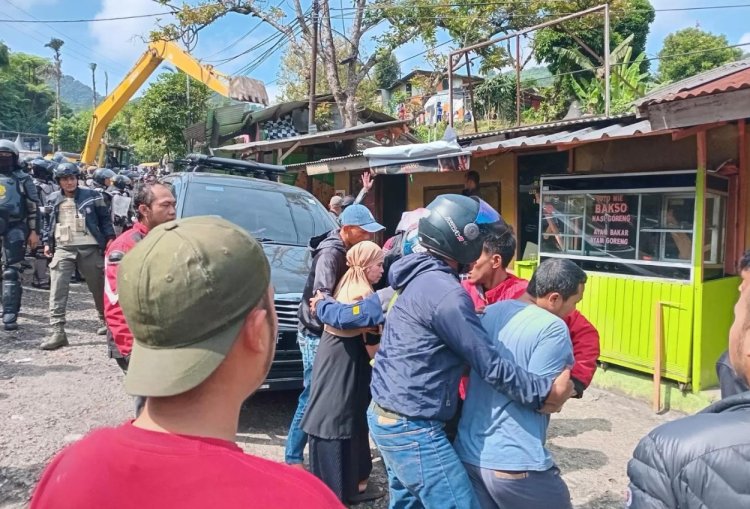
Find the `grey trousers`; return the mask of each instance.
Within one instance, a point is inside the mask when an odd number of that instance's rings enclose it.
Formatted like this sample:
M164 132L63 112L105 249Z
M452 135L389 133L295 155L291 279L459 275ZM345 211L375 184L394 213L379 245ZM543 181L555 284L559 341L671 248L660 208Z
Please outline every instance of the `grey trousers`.
M89 289L91 291L100 320L103 320L104 314L103 294L104 290L104 260L98 245L92 246L57 246L49 266L50 272L50 295L49 300L50 326L64 325L66 321L66 311L71 277L74 273L77 265L80 272L85 278Z
M533 471L514 473L508 473L481 468L465 463L464 464L482 509L573 509L568 488L557 467L553 467L546 471Z

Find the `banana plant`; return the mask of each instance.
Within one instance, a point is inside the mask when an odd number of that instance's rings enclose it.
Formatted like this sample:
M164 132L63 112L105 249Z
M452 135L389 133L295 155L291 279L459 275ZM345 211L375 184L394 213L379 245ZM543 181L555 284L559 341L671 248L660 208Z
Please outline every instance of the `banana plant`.
M631 43L633 39L632 33L610 53L610 87L611 113L621 113L629 110L632 106L633 101L645 95L648 83L649 74L641 71L641 66L646 54L642 53L633 60ZM582 69L587 77L569 77L570 85L577 99L586 113L599 114L605 112L605 73L604 66L595 64L579 50L572 50L568 48L558 48L560 55L571 60Z

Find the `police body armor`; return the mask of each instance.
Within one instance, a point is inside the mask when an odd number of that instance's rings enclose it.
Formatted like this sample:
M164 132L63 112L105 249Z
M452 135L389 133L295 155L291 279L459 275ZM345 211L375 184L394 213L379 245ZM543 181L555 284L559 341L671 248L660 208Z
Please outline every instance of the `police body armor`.
M25 198L21 191L19 180L14 176L0 174L0 235L4 235L11 224L20 222L25 219L26 207Z

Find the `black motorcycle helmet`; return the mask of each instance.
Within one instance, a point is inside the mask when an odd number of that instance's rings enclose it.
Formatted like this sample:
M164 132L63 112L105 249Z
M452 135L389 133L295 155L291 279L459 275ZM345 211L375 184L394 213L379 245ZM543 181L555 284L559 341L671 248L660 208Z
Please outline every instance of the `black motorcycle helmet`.
M48 181L53 178L53 169L55 165L50 161L40 158L32 159L29 164L32 176L36 178L41 180Z
M112 178L112 184L119 190L123 191L129 188L132 182L130 178L123 174L119 174Z
M113 170L106 168L100 168L95 170L93 174L93 178L94 182L95 182L101 186L106 186L106 180L114 178L116 174Z
M419 220L418 232L419 244L424 248L433 253L463 265L471 264L479 258L483 247L482 232L502 222L502 216L488 204L477 197L468 197L460 195L448 194L439 196L427 206L428 213Z
M60 178L67 176L73 176L78 178L80 174L80 171L77 165L73 163L65 162L67 163L61 163L56 166L54 170L54 177L58 182Z
M9 171L15 171L18 167L19 156L19 152L14 142L7 140L0 140L0 158L9 158L12 160L10 166L13 168ZM1 168L6 166L0 166Z

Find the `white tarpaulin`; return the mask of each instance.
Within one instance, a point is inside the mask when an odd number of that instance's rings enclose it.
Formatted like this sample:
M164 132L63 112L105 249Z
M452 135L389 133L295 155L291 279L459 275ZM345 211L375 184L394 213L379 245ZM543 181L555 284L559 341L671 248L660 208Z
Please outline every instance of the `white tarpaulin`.
M470 165L470 152L465 150L455 141L438 140L434 142L399 146L383 147L377 147L366 149L363 154L368 160L370 168L377 174L402 174L428 172L459 171L468 170Z

